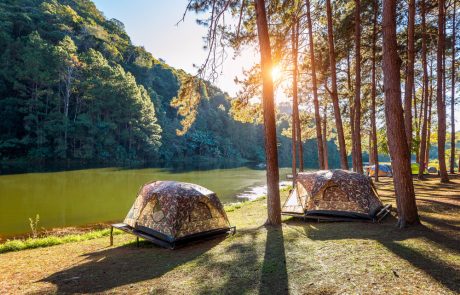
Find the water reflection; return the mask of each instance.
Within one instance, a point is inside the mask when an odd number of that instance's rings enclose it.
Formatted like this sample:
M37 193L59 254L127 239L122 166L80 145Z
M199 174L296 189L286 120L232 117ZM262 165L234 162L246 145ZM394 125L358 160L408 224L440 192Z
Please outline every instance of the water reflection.
M40 227L48 228L81 225L100 222L117 221L123 218L130 207L141 185L154 180L172 180L196 183L206 187L216 192L224 203L239 201L237 197L252 187L259 187L265 185L265 171L248 165L241 167L232 167L231 163L222 164L214 167L210 164L200 163L198 168L193 169L186 165L171 165L159 168L132 168L128 167L118 168L95 168L68 171L23 173L8 171L12 174L0 175L0 236L23 233L29 231L29 223L28 218L40 214ZM282 180L289 169L281 169ZM37 171L38 167L31 167L31 171ZM245 198L251 198L246 194Z
M172 173L179 173L199 170L202 171L206 170L225 169L244 167L256 170L264 170L265 168L264 163L220 160L191 160L189 161L175 161L148 163L149 162L139 163L135 162L112 164L92 162L73 161L39 162L14 162L10 163L6 162L0 163L0 175L19 174L41 172L55 172L81 170L100 168L118 167L118 169L125 170L135 169L156 168L160 168L168 171Z

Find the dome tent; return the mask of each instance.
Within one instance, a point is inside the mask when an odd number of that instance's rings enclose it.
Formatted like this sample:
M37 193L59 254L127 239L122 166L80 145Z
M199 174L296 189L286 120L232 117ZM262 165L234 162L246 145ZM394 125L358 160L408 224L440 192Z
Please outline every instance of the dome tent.
M411 163L411 174L414 175L418 175L419 171L420 164L418 163ZM425 167L425 171L424 169L423 174L428 174L428 171L426 165Z
M286 215L323 220L353 220L360 219L376 221L381 219L389 213L390 205L384 206L378 197L376 190L371 179L361 174L356 173L343 170L324 170L311 173L299 173L296 178L294 187L282 208L282 214Z
M146 184L141 188L135 201L124 221L124 223L112 225L112 226L146 239L151 241L156 244L165 247L174 248L177 244L191 240L229 232L231 228L226 214L220 201L214 192L195 184L171 181L157 181Z
M392 175L392 170L390 165L380 164L378 166L379 171L378 175L384 177L391 177ZM369 176L375 176L375 165L371 165L366 168L368 175Z
M438 169L437 168L433 166L429 166L427 170L429 174L430 173L438 173Z

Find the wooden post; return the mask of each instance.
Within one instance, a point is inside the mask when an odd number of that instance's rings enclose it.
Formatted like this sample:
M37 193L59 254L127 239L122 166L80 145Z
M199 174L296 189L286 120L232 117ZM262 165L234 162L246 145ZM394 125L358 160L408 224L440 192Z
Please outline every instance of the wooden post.
M136 237L137 248L138 246L139 248L139 237Z

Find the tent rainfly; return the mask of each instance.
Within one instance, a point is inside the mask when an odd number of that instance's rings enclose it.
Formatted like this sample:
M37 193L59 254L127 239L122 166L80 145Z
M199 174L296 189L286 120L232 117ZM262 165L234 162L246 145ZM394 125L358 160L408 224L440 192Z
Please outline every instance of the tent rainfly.
M235 227L231 227L226 214L220 201L214 192L195 184L171 181L156 181L144 185L140 190L134 203L123 223L113 224L112 229L117 228L150 241L162 247L173 248L177 245L189 241L235 231ZM111 246L114 238L111 234Z
M298 173L296 178L294 187L282 208L282 214L306 218L310 218L320 220L331 220L335 221L348 220L369 220L374 222L379 221L385 217L389 212L391 205L383 206L371 179L361 174L356 173L343 170L324 170L311 173Z

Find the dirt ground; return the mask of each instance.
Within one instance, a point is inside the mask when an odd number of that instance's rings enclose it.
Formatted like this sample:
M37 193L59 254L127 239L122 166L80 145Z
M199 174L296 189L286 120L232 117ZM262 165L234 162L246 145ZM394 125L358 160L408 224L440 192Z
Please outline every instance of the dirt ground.
M145 242L137 248L132 236L125 234L116 236L114 247L109 247L109 238L98 239L43 248L0 254L0 294L92 293L129 294L338 294L460 294L460 179L454 179L450 184L439 184L439 179L430 179L422 182L415 179L417 202L423 225L402 230L396 228L396 218L392 216L377 224L356 222L320 223L284 218L282 228L264 227L266 212L265 200L250 203L228 214L231 223L237 226L237 233L233 236L197 243L175 250L162 249ZM383 203L395 203L391 179L383 178L377 184Z

